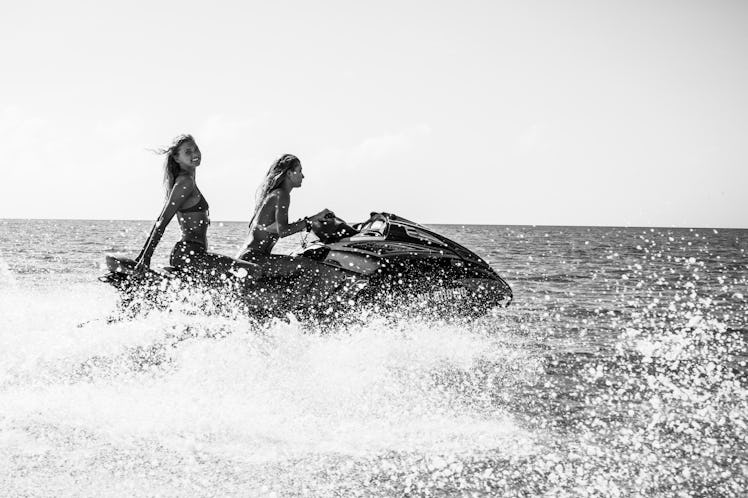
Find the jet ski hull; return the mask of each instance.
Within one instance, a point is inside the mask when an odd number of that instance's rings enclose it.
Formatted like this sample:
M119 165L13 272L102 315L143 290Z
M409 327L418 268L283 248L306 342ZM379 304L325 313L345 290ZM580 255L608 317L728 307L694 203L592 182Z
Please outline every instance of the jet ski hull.
M319 235L326 243L319 241L296 251L296 255L314 260L331 268L340 274L342 283L332 292L328 289L323 292L319 283L304 275L254 281L235 274L209 280L169 269L136 275L132 271L135 262L127 258L111 255L107 257L108 274L100 279L116 287L122 296L121 308L132 314L137 312L144 306L168 307L191 289L200 288L204 297L198 308L229 307L243 310L254 316L282 316L290 312L300 316L317 318L334 317L353 309L368 308L378 312L413 311L441 316L479 316L494 308L508 306L513 297L510 286L480 257L457 243L420 225L388 213L373 213L368 221L353 226L337 227Z

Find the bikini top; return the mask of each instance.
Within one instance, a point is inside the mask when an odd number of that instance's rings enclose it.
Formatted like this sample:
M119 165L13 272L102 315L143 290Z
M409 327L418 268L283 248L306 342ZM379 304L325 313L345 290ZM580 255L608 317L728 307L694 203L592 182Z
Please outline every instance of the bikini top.
M209 207L208 202L199 190L198 191L200 196L200 200L195 204L189 207L180 209L179 212L182 213L186 213L208 211Z

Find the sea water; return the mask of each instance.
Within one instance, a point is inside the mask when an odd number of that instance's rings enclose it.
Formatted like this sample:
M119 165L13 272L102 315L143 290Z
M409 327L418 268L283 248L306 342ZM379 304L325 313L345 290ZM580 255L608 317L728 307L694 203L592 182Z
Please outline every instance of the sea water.
M117 304L114 288L99 282L106 251L136 255L151 228L145 221L0 220L0 495L5 496L657 496L744 496L748 490L748 257L748 230L437 225L432 228L466 246L488 261L513 286L513 305L478 319L462 320L441 316L380 317L373 313L322 331L293 319L259 322L241 314L204 312L187 307L153 312L124 321L108 322ZM211 250L234 255L247 230L242 223L214 223L210 228ZM178 233L172 226L154 256L154 266L164 265ZM299 240L283 240L287 249Z

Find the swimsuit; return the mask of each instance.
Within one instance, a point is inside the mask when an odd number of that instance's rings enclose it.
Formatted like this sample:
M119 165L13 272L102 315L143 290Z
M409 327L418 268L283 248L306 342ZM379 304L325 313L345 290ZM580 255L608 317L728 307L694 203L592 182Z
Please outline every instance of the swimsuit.
M178 211L181 213L201 212L203 211L207 212L209 208L207 201L198 189L198 193L200 196L200 200L194 205L187 208L183 208Z
M250 222L249 226L253 241L254 247L250 249L248 245L237 258L241 260L250 261L251 255L255 253L270 255L273 248L280 238L278 231L277 222L274 222L268 225L264 225L258 224L253 227L253 222Z
M195 241L180 241L175 244L170 256L170 265L180 269L188 266L193 267L202 267L206 263L207 249L202 243Z
M187 266L196 267L204 267L210 262L209 253L207 253L207 248L203 243L193 240L182 240L175 245L170 256L170 265L176 268L183 268ZM207 214L209 206L206 199L198 189L200 198L197 203L189 207L180 209L180 213L204 212Z
M219 255L211 254L207 252L207 248L202 242L194 240L183 240L176 243L170 255L170 265L176 268L183 269L187 267L194 269L204 270L214 264L216 259ZM208 202L199 190L197 191L200 197L197 203L189 207L180 209L179 213L205 212L207 214L209 207Z

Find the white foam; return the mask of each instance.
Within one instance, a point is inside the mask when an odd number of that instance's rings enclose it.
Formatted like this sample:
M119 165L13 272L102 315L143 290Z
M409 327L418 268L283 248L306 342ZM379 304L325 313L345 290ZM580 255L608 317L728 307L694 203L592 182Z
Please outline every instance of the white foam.
M84 469L102 447L108 452L134 452L158 461L178 454L180 465L200 453L252 465L307 459L338 459L343 455L361 459L390 453L471 454L501 448L510 455L532 451L532 437L517 427L512 418L475 393L491 393L491 378L510 374L507 365L531 367L517 350L509 350L489 334L453 325L412 322L377 322L325 334L305 329L297 323L276 322L260 328L249 319L158 312L132 321L108 324L102 319L113 306L113 296L106 290L81 286L64 295L37 289L14 294L13 302L2 304L3 328L0 332L0 406L4 406L0 436L13 458L36 458L41 454L69 461L72 467ZM472 375L485 364L494 365L486 378ZM86 318L97 320L77 327Z
M7 263L2 259L0 259L0 286L13 286L17 285L17 281L15 276Z

